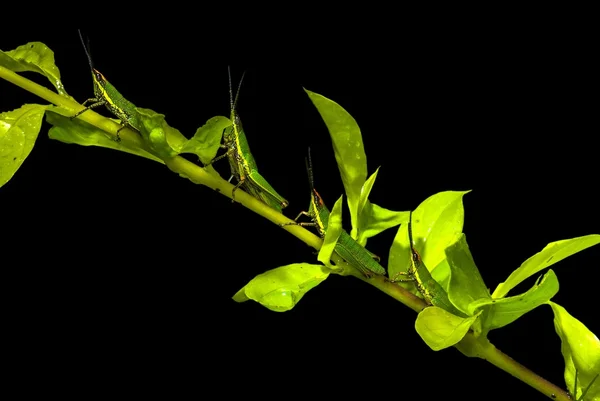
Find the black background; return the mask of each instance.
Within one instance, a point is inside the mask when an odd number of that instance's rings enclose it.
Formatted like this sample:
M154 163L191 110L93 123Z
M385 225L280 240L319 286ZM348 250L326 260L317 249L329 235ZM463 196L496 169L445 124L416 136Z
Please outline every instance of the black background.
M51 370L65 362L109 383L127 381L144 388L162 383L176 391L247 393L263 397L294 394L415 395L426 390L430 400L460 394L466 399L481 400L480 388L492 389L497 399L544 399L539 393L484 361L468 359L453 349L433 353L414 331L414 312L357 279L333 276L308 293L292 312L274 313L253 302L237 304L230 297L257 274L280 265L316 260L310 248L265 220L215 192L182 179L158 163L106 149L68 145L48 139L45 122L33 151L11 181L1 188L2 271L9 273L6 330L16 333L14 346ZM132 103L165 114L169 124L189 137L213 115L229 115L227 65L231 66L235 82L246 71L238 108L260 172L291 202L285 214L292 217L308 206L309 196L303 157L311 146L318 189L330 208L343 191L328 132L302 87L321 94L342 105L361 126L370 175L381 165L371 201L392 210L409 210L439 191L472 189L464 198L466 236L483 278L491 291L519 265L550 242L599 232L597 153L596 69L586 45L557 33L530 32L524 35L424 32L360 41L343 36L267 43L226 36L207 39L200 30L109 32L86 28L96 66ZM505 328L490 333L490 340L501 350L562 388L563 361L550 307L542 306ZM0 36L0 48L7 51L30 41L42 41L53 50L66 90L80 102L92 96L92 80L75 28L58 32L21 31ZM598 334L600 327L594 305L600 248L596 246L553 266L562 287L554 300ZM0 84L0 110L9 111L27 103L47 103L3 80ZM385 266L395 227L368 241L370 250L382 256ZM518 294L533 285L533 277L510 294ZM224 162L215 167L228 179L228 164ZM41 76L23 74L49 87Z

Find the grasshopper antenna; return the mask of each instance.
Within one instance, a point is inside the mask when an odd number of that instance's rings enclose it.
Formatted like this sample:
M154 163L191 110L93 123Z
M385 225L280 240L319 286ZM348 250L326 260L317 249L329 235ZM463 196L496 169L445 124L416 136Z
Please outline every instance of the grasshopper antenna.
M239 94L241 87L245 74L246 71L244 71L240 79L240 81L237 88L235 98L233 96L232 85L232 81L230 68L228 65L229 90L230 100L230 107L232 112L234 112L237 105Z
M89 52L89 37L86 45L86 41L84 40L80 29L78 29L78 33L82 44L84 48L85 53L87 57L89 65L91 69L94 69L92 59Z
M305 158L305 162L309 181L309 183L311 191L315 190L314 189L314 182L313 169L311 155L310 148L309 146L308 151L307 158Z
M413 243L412 228L412 211L409 212L408 232L409 240L409 244L411 248L413 247Z

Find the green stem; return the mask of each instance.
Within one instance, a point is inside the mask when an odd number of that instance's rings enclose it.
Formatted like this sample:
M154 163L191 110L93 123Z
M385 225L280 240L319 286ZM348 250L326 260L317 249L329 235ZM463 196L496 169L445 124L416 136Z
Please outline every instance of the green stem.
M567 392L547 381L500 351L484 338L478 338L470 331L455 347L468 356L482 358L531 386L554 400L572 401ZM352 275L373 286L417 312L428 306L424 301L398 285L389 281L386 277L377 276L370 278L365 277L334 253L331 259L341 268L344 275ZM164 160L168 168L194 183L206 186L231 199L234 185L179 156ZM5 68L0 65L0 77L60 107L72 110L74 113L84 107L72 99L60 95ZM247 208L276 224L293 222L289 218L269 207L257 199L238 188L235 193L235 200ZM89 110L78 117L114 136L120 127L117 123L90 110ZM282 228L318 251L321 247L322 240L301 226L287 225ZM122 130L120 134L124 145L133 148L139 148L150 151L140 136L135 132L127 128Z

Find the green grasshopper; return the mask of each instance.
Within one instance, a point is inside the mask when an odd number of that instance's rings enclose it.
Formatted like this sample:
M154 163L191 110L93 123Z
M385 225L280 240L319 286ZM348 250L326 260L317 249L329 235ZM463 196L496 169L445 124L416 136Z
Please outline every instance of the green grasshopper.
M230 118L233 124L228 129L227 127L223 135L223 141L222 148L227 149L226 153L212 160L209 165L225 157L229 160L231 175L228 181L230 182L233 177L237 178L237 183L232 191L232 201L235 201L235 191L240 187L248 193L279 212L284 208L288 206L288 201L278 194L275 190L258 171L256 163L250 151L249 145L242 126L241 121L236 109L239 93L245 72L240 80L234 101L233 95L230 69L228 67L229 83L230 105Z
M408 231L411 254L410 268L405 272L398 272L394 278L390 280L391 282L406 281L410 281L414 282L418 290L429 305L437 306L457 316L466 317L463 313L458 310L450 301L447 294L443 288L432 276L415 247L412 232L412 210L409 215ZM408 279L398 279L398 275L407 275Z
M342 230L335 247L334 251L346 261L350 265L357 269L368 278L377 275L386 276L386 270L374 259L380 259L356 242L346 231ZM283 223L279 226L292 225L297 225L305 227L316 227L321 238L325 237L327 230L330 212L319 194L314 187L314 182L311 157L309 148L308 157L305 161L308 174L311 193L311 199L308 212L303 211L298 214L293 223ZM313 221L298 223L298 219L303 215L308 217Z
M120 119L122 127L117 132L117 141L120 141L119 132L126 127L128 127L138 132L140 131L140 123L138 119L138 112L135 110L136 106L124 98L117 90L98 70L94 68L88 47L89 47L89 39L87 47L80 30L78 30L79 36L88 60L92 75L94 87L94 98L87 99L83 104L84 107L89 103L93 103L69 118L74 119L86 111L104 105L114 115Z

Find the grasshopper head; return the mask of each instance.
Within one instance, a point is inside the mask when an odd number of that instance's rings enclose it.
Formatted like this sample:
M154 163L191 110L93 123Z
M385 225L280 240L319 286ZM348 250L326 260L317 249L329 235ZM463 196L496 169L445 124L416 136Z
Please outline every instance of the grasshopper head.
M94 82L97 85L103 87L107 80L106 79L103 75L103 74L98 71L97 69L93 68L92 67L92 71Z
M317 225L320 235L324 237L328 224L328 220L329 212L324 203L319 193L313 187L312 192L311 201L309 209L309 213L313 220Z

